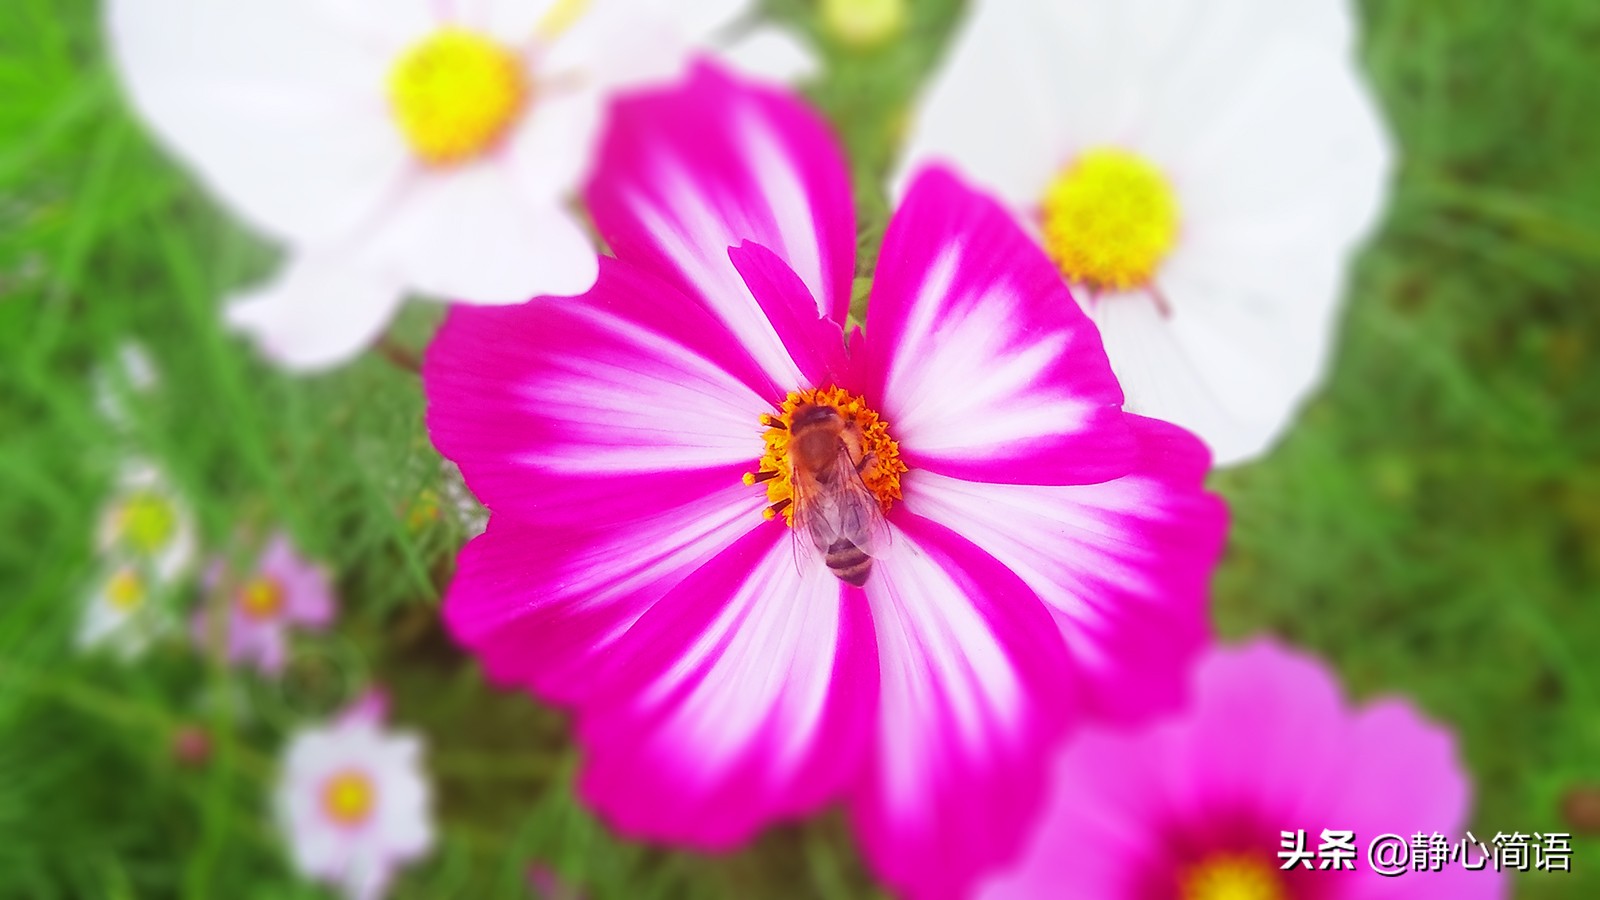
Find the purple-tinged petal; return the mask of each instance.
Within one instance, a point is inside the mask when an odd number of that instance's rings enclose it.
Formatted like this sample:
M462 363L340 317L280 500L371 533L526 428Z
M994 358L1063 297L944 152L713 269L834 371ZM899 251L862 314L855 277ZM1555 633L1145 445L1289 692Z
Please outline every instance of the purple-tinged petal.
M1120 407L1122 396L1094 327L1078 308L1053 265L993 200L972 191L943 169L931 168L920 174L888 225L869 303L862 374L868 398L888 420L908 465L967 480L1027 484L1086 484L1110 480L1127 472L1137 451Z
M859 773L872 723L877 677L871 617L859 592L849 589L820 566L798 563L787 528L770 523L751 532L692 575L642 616L613 650L617 665L606 670L606 693L581 721L580 732L589 757L581 785L585 797L615 826L629 835L683 842L704 849L728 849L774 819L808 814L834 797Z
M721 317L777 383L795 385L799 380L783 346L728 259L725 251L749 239L771 249L797 274L826 315L842 323L848 311L854 267L855 229L847 168L837 144L819 117L787 93L740 82L701 62L682 86L636 94L615 103L600 147L599 162L584 195L597 227L617 257L668 275L679 288Z
M257 565L260 574L275 581L283 592L283 615L286 620L315 629L325 627L333 619L335 604L330 575L325 568L309 561L300 554L287 534L278 531L269 541Z
M1227 513L1221 501L1202 489L1208 458L1204 446L1193 436L1167 423L1131 416L1127 418L1139 446L1136 461L1129 475L1101 484L1049 486L976 483L924 471L908 472L903 481L906 509L941 523L974 542L1022 578L1050 608L1087 683L1094 714L1126 721L1177 707L1183 700L1191 666L1208 641L1207 602L1210 575L1222 548Z
M282 619L257 620L233 607L229 613L227 625L227 656L230 661L236 663L252 663L261 672L268 675L281 674L286 658L286 637Z
M390 705L390 696L384 688L375 686L367 689L352 700L346 708L339 713L337 720L342 726L361 725L375 729L383 726L387 718Z
M729 249L729 257L764 314L790 352L803 377L802 385L821 386L834 384L847 375L842 328L837 321L821 316L806 286L781 258L762 245L748 241Z
M786 393L767 380L723 326L667 284L617 260L603 260L599 282L583 297L492 308L455 307L435 338L423 369L430 433L440 452L458 464L475 495L494 513L510 513L530 525L586 519L585 505L594 494L630 488L641 511L653 503L659 477L753 465L761 450L759 416Z
M891 547L875 565L864 590L872 611L880 658L880 701L874 753L849 805L869 863L886 883L912 897L963 896L982 872L1018 852L1043 796L1047 764L1080 701L1073 666L1043 604L1016 575L976 547L935 521L899 514Z
M1505 896L1505 880L1493 871L1413 872L1397 879L1375 875L1359 851L1380 834L1440 833L1455 841L1464 833L1468 789L1447 734L1398 701L1383 701L1358 711L1349 708L1329 672L1313 660L1266 640L1238 648L1213 650L1196 668L1191 703L1182 714L1137 730L1090 729L1074 739L1057 758L1048 808L1021 861L985 885L984 898L1023 898L1044 894L1134 899L1179 894L1188 871L1211 857L1249 855L1278 877L1287 896L1340 900ZM1323 828L1354 831L1358 850L1354 871L1308 870L1278 871L1279 831L1305 829L1308 849L1316 852Z
M550 701L573 702L592 693L618 639L646 611L694 571L760 524L765 494L742 483L747 465L656 476L644 484L627 478L603 478L566 486L570 503L550 507L534 526L501 514L492 515L487 531L468 544L458 557L458 570L444 600L444 619L457 640L477 652L492 680L532 688Z

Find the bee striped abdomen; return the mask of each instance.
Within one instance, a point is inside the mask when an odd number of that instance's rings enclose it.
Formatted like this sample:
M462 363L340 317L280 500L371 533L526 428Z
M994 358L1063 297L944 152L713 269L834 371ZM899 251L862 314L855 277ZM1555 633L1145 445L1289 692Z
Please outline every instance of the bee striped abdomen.
M842 539L836 541L829 546L825 555L826 565L838 578L848 584L859 587L864 585L870 573L873 560L852 542Z

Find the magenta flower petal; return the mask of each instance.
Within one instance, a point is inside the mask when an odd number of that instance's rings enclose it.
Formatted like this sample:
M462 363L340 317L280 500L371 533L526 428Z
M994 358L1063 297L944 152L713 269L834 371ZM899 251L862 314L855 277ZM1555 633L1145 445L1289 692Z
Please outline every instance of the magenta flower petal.
M847 314L854 271L855 221L847 170L838 146L819 117L781 92L738 82L702 62L681 87L640 93L614 104L585 197L599 231L618 257L662 273L686 293L716 312L774 376L787 375L785 355L736 272L728 264L726 250L749 239L777 253L803 281L825 315L842 324Z
M842 329L836 321L820 316L815 310L815 303L805 285L787 264L768 248L754 242L746 242L729 250L729 258L799 368L805 383L817 385L836 384L846 373Z
M574 498L562 521L532 526L505 516L492 516L487 531L469 543L459 555L457 572L444 599L444 619L456 639L479 654L490 677L501 684L527 686L558 702L576 702L595 690L597 670L608 662L614 644L642 614L691 573L761 523L762 498L740 482L740 466L660 476L651 482L650 509L641 510L639 493L624 479L586 481L587 494L569 493Z
M869 301L864 372L866 395L879 399L912 467L975 481L1028 484L1089 484L1116 478L1129 471L1136 449L1120 408L1122 397L1093 324L1079 310L1055 269L994 201L972 191L943 169L931 168L919 175L888 226Z
M590 754L583 778L583 793L597 809L624 833L683 842L706 849L727 849L770 821L811 812L838 794L859 771L876 700L877 658L870 613L857 595L827 573L798 567L787 528L771 523L755 529L681 583L640 618L618 642L611 657L621 662L606 670L606 696L579 729Z
M1221 552L1227 513L1219 498L1193 490L1207 469L1208 453L1194 436L1164 422L1128 416L1139 454L1129 475L1100 484L1051 486L985 484L916 470L904 481L906 508L957 529L1020 576L1050 608L1087 680L1094 714L1112 719L1136 719L1180 705L1191 665L1210 637L1207 609L1209 576Z
M881 686L876 743L863 780L848 802L868 857L886 882L917 897L960 896L978 873L1013 853L1042 798L1039 790L1051 747L1078 709L1076 672L1042 603L1014 573L945 526L914 516L898 517L893 549L879 563L865 590L876 628Z
M1457 863L1444 872L1410 872L1394 879L1377 874L1358 851L1352 870L1280 870L1280 831L1307 830L1307 848L1316 853L1323 828L1354 831L1358 850L1382 834L1443 833L1453 844L1464 836L1469 789L1448 732L1421 719L1407 703L1388 699L1359 710L1346 706L1330 673L1312 660L1264 640L1239 649L1215 649L1196 670L1193 704L1179 716L1133 731L1092 730L1075 739L1057 759L1049 807L1024 857L1009 871L987 883L984 897L1080 896L1124 900L1184 895L1184 884L1211 861L1254 866L1253 877L1273 880L1283 896L1344 900L1391 898L1492 898L1505 896L1507 884L1497 871L1466 871Z
M749 463L754 423L778 390L719 322L658 279L625 264L607 259L595 287L581 298L508 307L453 309L430 348L424 369L430 432L440 451L459 464L466 482L493 513L510 513L530 523L553 524L593 518L586 505L595 495L630 487L636 496L648 483L628 480ZM722 248L723 265L733 271Z

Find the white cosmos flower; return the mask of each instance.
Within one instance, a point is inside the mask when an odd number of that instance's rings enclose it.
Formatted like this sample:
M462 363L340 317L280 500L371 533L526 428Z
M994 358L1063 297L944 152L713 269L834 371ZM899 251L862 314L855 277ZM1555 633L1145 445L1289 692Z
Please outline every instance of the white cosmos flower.
M228 317L282 363L302 369L347 360L378 334L408 291L476 303L519 303L537 294L577 295L594 283L597 256L566 198L583 174L604 102L617 89L672 77L694 51L721 37L755 7L753 0L713 0L688 4L657 0L109 0L108 29L112 52L132 102L162 140L240 217L290 246L288 261L273 278L236 298ZM727 55L769 77L793 77L807 70L808 56L792 39L769 29L751 28L725 47Z
M1352 10L1343 0L982 0L972 10L912 121L901 179L929 158L950 161L999 194L1056 261L1098 326L1131 410L1181 424L1209 442L1219 464L1240 462L1264 451L1276 439L1323 372L1344 285L1347 259L1371 228L1384 203L1393 156L1384 126L1354 61Z
M380 696L368 696L327 727L299 731L287 748L275 799L278 820L285 833L296 869L308 878L337 886L345 897L364 900L383 896L395 872L405 863L423 857L432 847L434 836L429 785L422 764L422 742L417 736L383 729L384 703Z
M152 596L153 585L149 574L139 565L125 562L107 567L97 574L89 593L77 634L78 648L85 651L108 647L127 660L142 654L154 638L171 629L173 620L162 611L160 598Z
M163 590L185 575L195 560L197 541L192 513L163 474L149 462L134 459L125 465L113 495L102 511L97 529L96 542L102 558L134 567L150 590Z

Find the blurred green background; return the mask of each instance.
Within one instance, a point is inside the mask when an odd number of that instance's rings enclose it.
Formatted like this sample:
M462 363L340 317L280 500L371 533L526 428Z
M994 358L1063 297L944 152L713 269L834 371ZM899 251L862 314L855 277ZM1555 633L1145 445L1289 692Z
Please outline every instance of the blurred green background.
M439 630L435 606L465 532L451 516L407 515L447 486L422 428L418 378L377 353L333 374L301 380L274 373L219 325L218 297L271 271L275 253L234 225L153 145L126 110L106 65L91 0L3 0L0 24L0 897L323 897L294 879L266 813L278 747L297 723L319 719L374 679L392 690L394 723L426 733L442 828L437 852L399 882L400 897L527 897L526 867L542 861L595 897L852 897L872 890L838 816L774 830L745 851L716 859L621 844L572 804L568 787L575 760L562 715L490 690ZM1212 478L1232 507L1233 527L1214 602L1220 630L1230 638L1273 629L1331 661L1356 696L1401 692L1456 731L1478 786L1474 833L1574 831L1573 873L1523 876L1515 890L1528 898L1600 897L1600 274L1600 2L1380 0L1364 3L1363 58L1404 155L1386 223L1359 261L1330 381L1283 445L1265 461ZM220 548L239 527L285 525L305 549L336 566L344 605L335 631L301 641L287 679L274 685L203 660L180 634L132 666L71 651L92 558L92 528L120 458L131 446L160 460L196 509L207 545ZM951 0L914 3L908 31L876 51L835 46L802 0L768 0L766 12L811 34L828 62L811 95L843 130L864 218L862 272L869 274L885 211L881 188L907 101L939 52L958 9ZM133 408L132 434L120 438L95 409L90 374L133 337L156 357L162 387ZM398 346L421 348L441 310L413 303L392 335ZM171 745L189 727L210 732L214 750L202 765L181 764Z

